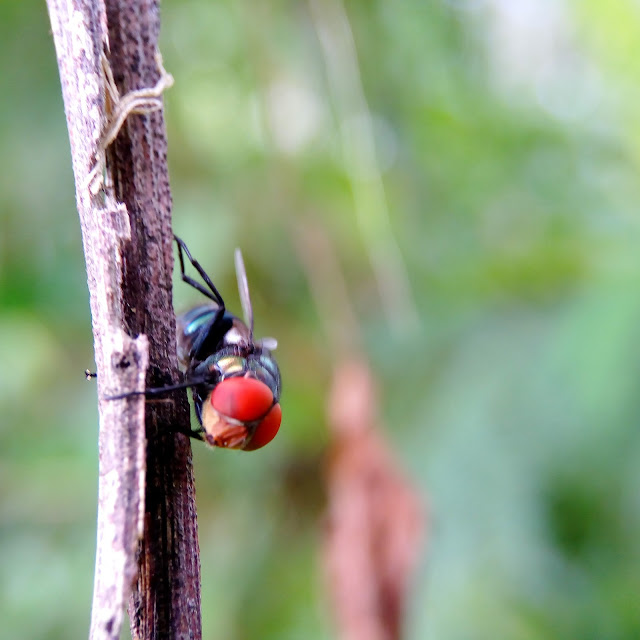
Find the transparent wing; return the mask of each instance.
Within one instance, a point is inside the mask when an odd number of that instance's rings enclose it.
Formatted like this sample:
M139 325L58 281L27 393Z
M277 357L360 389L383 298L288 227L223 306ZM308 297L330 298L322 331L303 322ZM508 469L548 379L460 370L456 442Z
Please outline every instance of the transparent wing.
M246 324L249 328L251 337L253 340L253 331L254 327L252 307L250 297L246 272L242 256L241 250L236 247L235 254L235 265L239 292L241 303L243 309L244 319Z

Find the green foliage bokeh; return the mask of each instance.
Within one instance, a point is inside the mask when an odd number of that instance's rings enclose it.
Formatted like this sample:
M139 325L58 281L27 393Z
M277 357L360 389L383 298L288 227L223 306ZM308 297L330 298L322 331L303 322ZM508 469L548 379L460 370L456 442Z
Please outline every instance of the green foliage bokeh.
M284 425L276 441L259 453L210 452L194 445L202 558L204 635L208 638L332 638L334 634L323 586L319 547L323 526L322 458L328 439L324 425L325 400L335 354L327 349L326 325L342 316L333 309L317 309L294 245L300 222L320 222L333 240L363 335L366 352L379 378L386 435L429 508L428 542L413 584L406 634L408 639L630 639L640 637L640 431L640 321L638 57L640 16L634 2L468 0L347 3L346 7L386 199L387 230L356 214L356 193L371 195L371 175L356 175L348 142L354 116L339 99L317 29L325 9L342 5L333 3L164 1L161 53L176 82L165 98L175 227L220 287L231 308L238 310L231 250L244 248L259 334L277 336L284 383ZM45 4L10 1L0 5L0 417L0 618L6 638L82 638L88 631L94 558L97 478L97 422L95 387L81 373L93 363L87 291L62 101ZM397 245L410 284L407 306L387 315L370 260L373 242L379 256ZM200 302L194 291L177 284L176 309ZM419 323L403 320L413 307Z

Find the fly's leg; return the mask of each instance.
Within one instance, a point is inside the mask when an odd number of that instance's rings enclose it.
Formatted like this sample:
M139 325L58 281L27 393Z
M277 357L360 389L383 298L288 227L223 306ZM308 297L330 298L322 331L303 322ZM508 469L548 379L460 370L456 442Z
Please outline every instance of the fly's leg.
M178 247L178 254L182 280L197 290L204 295L218 304L222 315L225 310L225 304L222 297L208 275L196 259L193 258L185 243L179 237L174 235L174 238ZM183 251L193 266L209 288L209 290L185 273Z
M183 240L174 235L174 238L178 247L178 254L182 280L216 303L218 305L215 314L207 326L203 327L191 349L189 356L193 359L201 359L201 353L207 353L210 349L210 336L217 335L219 326L224 322L225 306L223 298L207 274L198 261L194 259ZM183 252L184 252L194 268L202 278L209 288L209 290L185 273L184 259Z
M200 385L207 381L203 378L198 378L171 385L162 387L150 388L140 391L131 391L111 396L105 396L105 400L118 400L138 396L152 397L178 390L190 388Z
M147 389L143 391L133 391L105 397L106 401L126 399L137 396L144 396L147 398L153 397L177 390L193 387L205 381L199 379L196 381L184 382L179 384ZM195 429L187 428L189 429L175 429L175 433L181 433L193 439L204 441L203 428Z

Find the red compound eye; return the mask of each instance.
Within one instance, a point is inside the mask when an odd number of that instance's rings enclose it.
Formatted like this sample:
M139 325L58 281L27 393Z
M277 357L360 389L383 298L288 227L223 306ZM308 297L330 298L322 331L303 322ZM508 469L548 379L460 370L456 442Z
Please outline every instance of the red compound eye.
M282 413L280 405L277 403L258 425L252 437L244 448L245 451L250 451L258 449L269 443L276 435L279 429L281 423Z
M223 416L242 422L251 422L259 419L267 414L273 403L273 394L267 385L260 381L253 378L239 377L233 377L222 381L216 386L211 395L210 401L214 409Z

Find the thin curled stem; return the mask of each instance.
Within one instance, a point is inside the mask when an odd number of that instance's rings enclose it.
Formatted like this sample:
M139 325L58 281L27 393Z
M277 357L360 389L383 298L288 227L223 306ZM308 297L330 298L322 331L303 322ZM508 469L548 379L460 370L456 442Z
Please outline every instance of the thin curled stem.
M163 106L161 98L164 91L173 85L174 79L164 68L161 54L157 51L155 58L161 76L155 86L130 91L123 96L119 93L108 58L103 50L101 54L101 66L107 98L106 103L108 114L108 118L97 145L96 162L87 179L87 186L94 196L99 192L104 182L105 156L106 150L114 141L128 117L133 114L146 114L161 110Z

